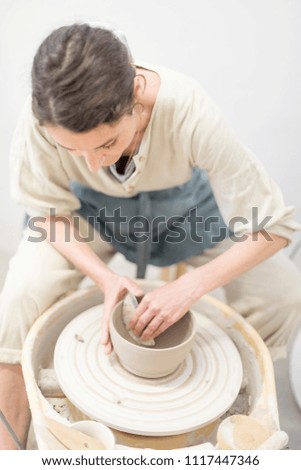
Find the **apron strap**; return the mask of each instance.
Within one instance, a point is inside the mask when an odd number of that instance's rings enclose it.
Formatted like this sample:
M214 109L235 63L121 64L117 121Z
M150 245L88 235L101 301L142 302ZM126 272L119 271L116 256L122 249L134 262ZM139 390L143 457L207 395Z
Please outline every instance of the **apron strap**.
M136 264L137 268L136 275L137 278L145 278L146 271L150 256L151 248L151 237L148 235L146 240L142 242L137 242L136 255ZM145 233L151 234L149 229L151 222L150 220L151 216L151 203L150 199L149 194L145 192L141 192L139 195L139 199L138 204L139 208L140 220L145 228Z

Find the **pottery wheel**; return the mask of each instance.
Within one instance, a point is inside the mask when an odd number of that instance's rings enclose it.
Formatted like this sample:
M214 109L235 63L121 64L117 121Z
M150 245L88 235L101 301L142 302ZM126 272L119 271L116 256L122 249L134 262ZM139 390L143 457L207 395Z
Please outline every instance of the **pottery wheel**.
M101 304L86 311L75 318L65 327L57 341L54 357L54 365L58 381L67 398L88 417L119 431L146 436L165 436L186 433L202 427L217 419L229 409L239 393L243 373L240 355L231 339L224 331L203 315L197 312L198 330L194 347L183 363L170 375L157 379L147 379L138 377L125 370L120 364L118 358L114 352L107 357L100 342L100 322L103 309Z

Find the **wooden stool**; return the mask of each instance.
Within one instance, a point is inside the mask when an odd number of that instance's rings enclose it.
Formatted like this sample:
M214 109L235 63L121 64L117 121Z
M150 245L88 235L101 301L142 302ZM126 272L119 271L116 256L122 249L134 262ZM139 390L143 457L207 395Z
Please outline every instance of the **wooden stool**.
M167 267L162 268L160 278L162 281L169 282L174 280L178 278L187 272L187 265L185 262L181 262Z

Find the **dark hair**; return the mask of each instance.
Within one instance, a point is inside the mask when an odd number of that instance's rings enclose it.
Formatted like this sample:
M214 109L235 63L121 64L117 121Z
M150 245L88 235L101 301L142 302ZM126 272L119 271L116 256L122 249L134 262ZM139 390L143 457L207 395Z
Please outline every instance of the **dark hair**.
M92 27L87 24L76 24L69 26L64 26L52 32L42 43L39 47L34 58L32 69L32 105L33 113L41 125L49 124L65 128L74 132L84 132L92 129L102 123L108 123L116 121L123 115L132 111L134 98L133 91L134 85L135 69L130 61L130 54L125 44L120 40L109 30L96 27Z

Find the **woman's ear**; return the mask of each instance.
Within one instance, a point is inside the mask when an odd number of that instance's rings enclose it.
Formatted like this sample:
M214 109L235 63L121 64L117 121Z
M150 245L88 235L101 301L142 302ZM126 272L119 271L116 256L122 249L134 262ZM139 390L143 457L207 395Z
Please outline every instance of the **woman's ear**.
M139 99L142 95L145 89L145 81L144 77L140 75L136 75L134 79L134 95L135 99Z

